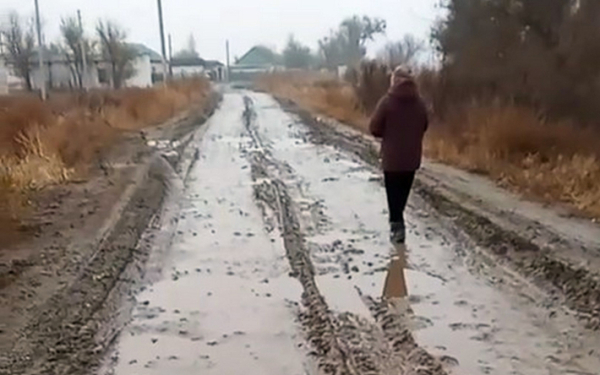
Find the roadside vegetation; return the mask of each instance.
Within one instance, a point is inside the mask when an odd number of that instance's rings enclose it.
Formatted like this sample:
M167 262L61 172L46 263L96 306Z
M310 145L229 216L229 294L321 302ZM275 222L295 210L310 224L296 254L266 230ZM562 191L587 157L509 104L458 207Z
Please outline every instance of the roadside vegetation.
M54 93L46 103L34 96L28 95L0 97L0 229L0 236L6 235L17 224L19 215L26 206L27 200L34 192L52 185L83 178L104 149L114 144L118 137L132 131L159 124L192 107L202 108L208 104L211 87L205 78L170 83L167 87L158 87L146 89L129 89L94 91L87 93Z
M422 67L418 57L424 45L410 36L396 43L390 43L378 55L376 60L361 59L359 64L347 57L341 60L350 68L342 75L330 68L328 73L313 71L279 73L261 77L257 82L258 87L279 97L292 100L306 109L332 117L366 131L369 116L377 101L388 90L390 70L396 65L405 64L413 66L423 94L431 109L434 121L426 140L426 151L429 158L474 172L488 175L502 185L529 197L550 203L563 202L577 213L600 219L600 106L596 105L600 92L600 45L593 41L600 24L600 2L583 0L574 5L568 0L523 0L518 2L449 0L447 17L438 23L432 33L434 46L442 58L439 67ZM321 64L316 68L328 68L329 50L344 51L344 43L338 43L336 48L320 43ZM348 31L348 20L331 34L346 39L356 34Z
M73 15L62 19L60 24L61 38L44 47L45 58L63 60L68 67L72 80L67 87L59 87L63 89L81 89L85 87L86 75L90 76L91 70L86 62L92 63L96 60L103 60L108 67L104 78L112 88L118 89L125 86L125 81L135 75L134 61L139 55L139 51L127 41L127 31L111 20L98 20L95 30L95 37L88 36L78 21L77 16ZM4 49L0 58L12 68L12 73L21 79L25 90L31 92L35 91L34 77L38 68L39 60L35 35L34 24L17 13L11 12L6 22L0 25L0 37L3 41ZM48 88L52 89L54 84L50 78L46 76Z
M39 65L39 60L33 22L13 11L0 26L0 38L4 47L0 60L22 83L21 88L10 87L10 95L0 96L0 237L4 240L15 230L28 207L33 193L50 186L84 178L104 150L125 133L161 123L192 107L203 107L208 104L211 87L208 81L200 78L174 82L150 88L127 88L128 82L136 74L135 61L143 51L128 41L126 30L111 20L98 20L92 33L86 33L76 14L63 18L60 24L61 37L44 47L45 58L60 62L67 68L66 78L62 72L59 78L47 73L45 84L50 97L44 102L39 97ZM94 79L103 84L102 88L86 89ZM100 60L102 64L94 67Z

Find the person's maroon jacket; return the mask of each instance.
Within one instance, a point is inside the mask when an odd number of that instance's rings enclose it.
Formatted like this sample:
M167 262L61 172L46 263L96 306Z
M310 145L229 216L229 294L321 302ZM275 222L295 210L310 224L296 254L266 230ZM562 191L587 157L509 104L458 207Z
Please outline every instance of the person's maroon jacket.
M383 171L388 172L410 172L418 170L421 164L424 135L428 127L428 117L426 108L418 92L416 83L409 79L404 79L393 87L380 101L370 121L370 131L376 138L382 138L382 145L381 149L383 162Z

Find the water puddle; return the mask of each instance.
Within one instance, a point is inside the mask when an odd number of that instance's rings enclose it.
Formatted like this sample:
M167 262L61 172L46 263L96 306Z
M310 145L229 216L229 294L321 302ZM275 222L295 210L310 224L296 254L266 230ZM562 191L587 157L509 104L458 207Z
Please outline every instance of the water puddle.
M560 322L551 319L548 311L521 297L528 294L531 286L512 279L497 264L481 264L486 270L483 274L473 270L459 254L466 252L428 211L424 203L413 197L408 216L410 226L408 236L408 269L406 275L415 337L421 346L453 365L452 371L457 374L520 374L524 375L581 373L593 363L600 369L600 360L591 358L588 344L578 342L578 324L571 316ZM299 124L294 130L281 124L298 123L291 116L271 106L272 98L258 93L253 99L264 110L258 111L259 132L275 145L285 143L286 147L274 147L272 151L275 158L291 167L304 188L299 196L292 198L322 202L322 218L327 225L304 225L316 229L307 239L311 244L311 256L317 272L320 290L332 308L337 311L349 311L367 318L371 317L358 295L357 288L367 295L377 299L381 296L388 268L390 247L387 243L387 222L385 212L385 194L377 173L353 155L346 154L330 146L313 145L297 147L297 141L306 140L308 129ZM306 220L314 219L314 215L304 215ZM574 331L563 331L567 326Z
M172 242L169 257L163 265L162 279L149 286L138 295L131 323L119 338L110 372L117 375L192 374L308 374L304 340L295 321L297 304L302 294L301 283L289 276L290 271L283 242L277 230L265 231L262 214L254 202L250 171L241 151L249 140L238 137L244 130L240 115L241 95L226 95L221 109L210 121L214 122L199 146L202 162L196 164L190 173L175 236Z

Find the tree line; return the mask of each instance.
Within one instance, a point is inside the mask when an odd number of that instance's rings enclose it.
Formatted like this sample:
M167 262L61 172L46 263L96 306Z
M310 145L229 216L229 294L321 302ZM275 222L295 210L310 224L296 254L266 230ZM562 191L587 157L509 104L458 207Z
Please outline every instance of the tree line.
M387 25L386 21L382 19L356 15L343 20L338 27L318 41L318 48L313 52L310 47L302 44L291 34L281 56L282 63L286 68L295 69L320 68L334 70L341 66L356 67L363 61L367 53L367 44L378 36L385 34ZM381 62L391 65L409 64L414 62L418 55L424 48L424 42L411 35L406 35L403 39L389 43L379 51L378 58Z
M440 73L442 79L439 102L443 105L452 104L459 100L467 102L475 98L479 100L500 100L521 105L531 106L550 116L575 118L583 122L595 121L600 112L597 100L600 93L600 44L598 37L600 30L600 0L445 0L448 16L436 25L432 35L443 61Z
M532 107L542 115L559 118L571 118L584 123L594 122L600 113L597 99L600 95L600 42L596 39L600 32L600 0L441 0L447 12L431 29L431 44L441 63L429 74L432 99L441 114L448 107L471 103L475 100L479 102L492 101ZM390 67L402 64L418 64L418 57L426 44L410 35L388 44L377 55L376 62L366 61L366 45L378 35L384 34L386 30L385 20L363 16L355 16L346 19L336 28L318 42L318 47L314 52L291 36L282 54L284 65L289 68L324 68L332 70L341 65L352 67L363 65L362 72L381 77L383 83Z
M43 52L63 57L67 64L75 81L80 88L84 88L84 60L91 64L99 58L110 66L110 78L113 88L119 88L123 86L124 82L134 74L133 60L137 57L137 52L127 41L127 32L120 26L111 20L98 20L94 36L89 36L80 25L77 16L70 16L62 19L60 24L61 40L51 44ZM34 23L14 12L9 15L5 25L0 25L0 35L5 59L13 68L16 75L23 79L26 88L31 91L33 88L32 75L39 58L35 38Z

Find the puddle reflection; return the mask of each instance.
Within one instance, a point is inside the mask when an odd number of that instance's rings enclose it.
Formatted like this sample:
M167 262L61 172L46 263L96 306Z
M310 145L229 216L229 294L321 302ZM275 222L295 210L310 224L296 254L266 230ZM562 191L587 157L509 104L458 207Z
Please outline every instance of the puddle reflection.
M383 294L383 299L402 298L406 297L408 293L404 270L406 266L406 246L404 245L394 246L390 263L388 269L384 285Z

